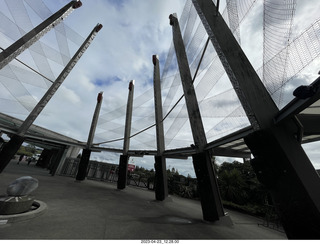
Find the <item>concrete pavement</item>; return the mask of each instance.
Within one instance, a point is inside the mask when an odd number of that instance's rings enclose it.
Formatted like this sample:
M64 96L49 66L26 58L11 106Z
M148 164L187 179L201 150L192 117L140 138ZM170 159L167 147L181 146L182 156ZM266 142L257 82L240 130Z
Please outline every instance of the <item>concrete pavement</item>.
M55 240L59 239L70 240L82 239L103 240L108 240L173 239L201 240L224 239L230 240L235 239L260 239L264 240L271 239L286 239L286 234L261 226L262 220L254 217L227 210L229 217L225 217L215 223L205 223L202 218L201 204L197 201L171 196L163 202L156 201L153 191L128 186L125 190L117 190L116 183L111 183L86 180L80 183L73 178L58 176L52 177L46 169L39 168L32 165L28 166L26 161L17 165L13 159L0 176L0 195L5 193L7 185L16 178L27 175L37 178L39 182L39 187L34 193L35 198L46 205L44 210L30 218L24 218L5 221L5 215L0 216L0 239L7 240L13 239L18 240L24 239L39 240Z

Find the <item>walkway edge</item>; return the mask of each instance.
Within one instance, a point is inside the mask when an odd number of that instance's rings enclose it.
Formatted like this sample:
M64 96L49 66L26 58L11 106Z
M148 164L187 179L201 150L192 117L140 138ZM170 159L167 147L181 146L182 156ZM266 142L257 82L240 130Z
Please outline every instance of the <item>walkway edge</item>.
M5 215L0 215L0 225L17 222L28 220L34 218L43 214L47 208L47 204L41 201L37 200L35 200L34 203L36 203L40 205L37 209L27 212L19 214Z

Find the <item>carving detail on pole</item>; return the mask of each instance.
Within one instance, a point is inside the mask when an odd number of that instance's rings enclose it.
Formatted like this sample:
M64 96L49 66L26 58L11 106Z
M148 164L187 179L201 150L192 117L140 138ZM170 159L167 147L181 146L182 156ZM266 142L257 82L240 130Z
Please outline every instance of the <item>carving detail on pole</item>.
M57 25L67 17L74 9L78 8L82 5L81 1L72 1L66 5L57 12L51 16L32 30L26 34L6 49L0 53L0 70L4 67L21 53L37 41L45 34L50 30L56 25Z
M173 35L173 41L178 63L179 70L185 98L192 134L194 142L194 146L196 153L192 155L194 168L197 178L203 216L204 220L211 221L215 221L224 215L223 206L221 200L218 186L209 151L205 151L205 149L207 142L205 133L193 83L185 49L178 20L173 13L169 17Z
M35 120L58 89L65 79L69 74L78 61L89 46L96 35L97 34L96 27L100 25L98 24L92 31L72 58L63 70L55 81L47 91L40 101L39 102L34 108L27 118L24 122L19 129L17 133L20 136L24 136L24 135Z

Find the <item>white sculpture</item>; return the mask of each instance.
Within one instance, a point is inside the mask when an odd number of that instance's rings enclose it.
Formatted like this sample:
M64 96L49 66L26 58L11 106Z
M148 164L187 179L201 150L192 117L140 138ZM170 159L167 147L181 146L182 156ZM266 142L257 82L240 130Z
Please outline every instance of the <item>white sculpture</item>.
M35 190L38 186L38 180L30 176L24 176L19 178L18 178L11 183L9 185L7 188L7 195L10 196L23 196L28 195Z

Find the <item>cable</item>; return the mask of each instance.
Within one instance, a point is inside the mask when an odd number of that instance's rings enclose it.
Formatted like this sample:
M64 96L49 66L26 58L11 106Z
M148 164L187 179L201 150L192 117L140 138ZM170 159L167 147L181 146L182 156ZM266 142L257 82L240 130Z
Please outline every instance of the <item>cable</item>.
M15 59L15 60L22 64L37 74L44 78L52 83L54 83L54 81L53 81L39 72L34 69L25 63L20 60L16 58ZM0 48L3 52L5 49L4 50L1 46Z

